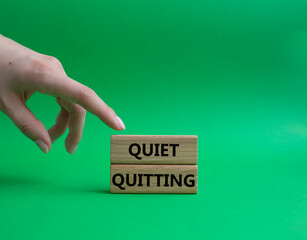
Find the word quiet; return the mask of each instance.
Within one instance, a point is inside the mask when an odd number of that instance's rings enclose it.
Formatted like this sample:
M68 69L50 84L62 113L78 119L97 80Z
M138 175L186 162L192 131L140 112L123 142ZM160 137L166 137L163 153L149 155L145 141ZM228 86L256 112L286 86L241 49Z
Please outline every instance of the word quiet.
M128 150L130 155L134 157L139 160L142 160L142 156L153 156L151 155L165 157L171 156L175 157L176 155L177 147L179 147L179 144L165 144L167 143L162 144L156 143L145 144L132 143L131 145L130 143Z

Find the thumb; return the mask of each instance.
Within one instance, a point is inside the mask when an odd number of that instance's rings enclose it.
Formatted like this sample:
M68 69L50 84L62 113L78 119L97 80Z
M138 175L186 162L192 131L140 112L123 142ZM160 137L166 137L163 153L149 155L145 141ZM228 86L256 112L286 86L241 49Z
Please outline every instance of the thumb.
M12 121L21 131L23 134L36 143L36 144L44 153L48 153L51 148L51 141L48 132L42 122L37 119L31 111L20 98L20 97L16 95L12 95L7 98L4 105L2 105L2 110Z

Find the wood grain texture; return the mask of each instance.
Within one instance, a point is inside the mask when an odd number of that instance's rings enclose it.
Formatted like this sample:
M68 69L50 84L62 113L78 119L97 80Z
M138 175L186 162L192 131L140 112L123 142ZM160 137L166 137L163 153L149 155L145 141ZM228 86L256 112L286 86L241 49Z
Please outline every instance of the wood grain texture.
M193 164L197 164L197 136L181 135L111 135L111 164L185 164L189 165Z
M197 193L197 165L128 165L116 164L111 166L111 173L110 177L111 183L110 189L111 193L182 193L193 194Z

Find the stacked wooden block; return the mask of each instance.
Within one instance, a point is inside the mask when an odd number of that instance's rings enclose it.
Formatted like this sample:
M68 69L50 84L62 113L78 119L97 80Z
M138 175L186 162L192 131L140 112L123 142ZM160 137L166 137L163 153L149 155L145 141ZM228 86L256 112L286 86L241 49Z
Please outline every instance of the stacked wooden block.
M110 187L111 193L197 193L197 136L184 136L142 135L111 135L111 185Z

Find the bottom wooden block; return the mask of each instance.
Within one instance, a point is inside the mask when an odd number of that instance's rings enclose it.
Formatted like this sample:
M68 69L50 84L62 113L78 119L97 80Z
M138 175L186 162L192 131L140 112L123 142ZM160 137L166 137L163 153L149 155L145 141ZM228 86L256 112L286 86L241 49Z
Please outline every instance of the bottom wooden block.
M197 165L124 165L116 164L111 166L111 184L110 189L111 193L191 193L197 193Z

